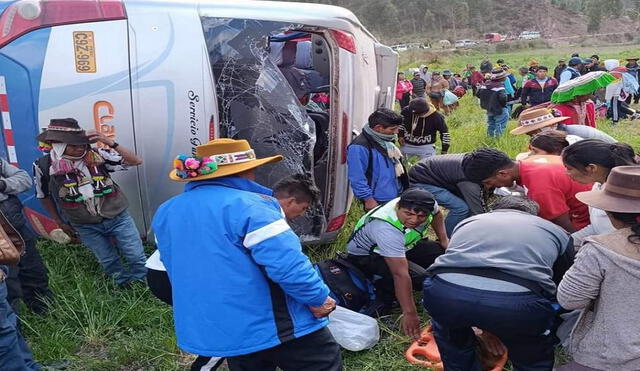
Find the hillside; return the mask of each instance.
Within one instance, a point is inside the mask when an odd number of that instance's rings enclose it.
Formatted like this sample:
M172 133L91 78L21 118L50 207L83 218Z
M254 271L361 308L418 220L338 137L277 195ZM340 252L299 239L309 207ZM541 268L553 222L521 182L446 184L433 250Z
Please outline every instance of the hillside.
M442 39L481 39L485 33L492 32L514 35L526 30L540 31L546 39L596 33L640 32L640 0L541 0L537 1L527 0L296 0L302 2L320 3L341 6L353 11L365 26L383 41L388 43L418 41L434 41Z

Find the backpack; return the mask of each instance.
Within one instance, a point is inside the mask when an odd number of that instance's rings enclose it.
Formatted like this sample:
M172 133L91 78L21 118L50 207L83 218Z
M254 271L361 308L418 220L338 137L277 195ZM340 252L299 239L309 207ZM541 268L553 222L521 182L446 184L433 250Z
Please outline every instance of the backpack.
M338 305L354 311L369 315L372 315L369 312L376 298L375 289L371 281L367 279L363 273L356 267L342 256L338 255L336 258L324 260L318 263L314 266L317 272L329 288L331 297L336 300Z

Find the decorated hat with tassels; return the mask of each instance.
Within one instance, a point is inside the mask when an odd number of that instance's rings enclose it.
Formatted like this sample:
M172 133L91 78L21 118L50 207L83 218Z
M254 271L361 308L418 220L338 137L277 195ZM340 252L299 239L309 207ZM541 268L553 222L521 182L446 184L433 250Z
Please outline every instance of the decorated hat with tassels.
M284 157L279 155L262 158L257 158L255 153L246 140L237 140L225 138L211 140L207 143L196 147L196 155L180 155L175 158L173 164L173 169L169 175L171 180L182 182L188 182L222 177L236 174L267 164L281 161Z

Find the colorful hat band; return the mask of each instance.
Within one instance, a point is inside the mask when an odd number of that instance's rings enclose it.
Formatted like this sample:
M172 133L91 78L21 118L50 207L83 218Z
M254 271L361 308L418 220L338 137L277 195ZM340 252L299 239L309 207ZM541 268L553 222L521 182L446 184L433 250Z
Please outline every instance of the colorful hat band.
M256 159L255 151L252 149L249 150L231 153L220 154L207 156L218 165L225 165L237 163L241 163L251 161Z
M213 173L218 170L219 166L248 162L257 159L253 149L249 149L251 150L229 153L218 154L205 157L189 156L183 154L176 157L174 161L174 166L177 176L183 179L192 178Z
M81 132L85 130L81 128L73 128L57 126L49 126L48 125L47 130L55 131L74 132Z
M554 115L550 113L543 116L541 116L531 119L525 120L521 120L520 122L520 126L528 126L537 124L546 121L556 118L553 116Z

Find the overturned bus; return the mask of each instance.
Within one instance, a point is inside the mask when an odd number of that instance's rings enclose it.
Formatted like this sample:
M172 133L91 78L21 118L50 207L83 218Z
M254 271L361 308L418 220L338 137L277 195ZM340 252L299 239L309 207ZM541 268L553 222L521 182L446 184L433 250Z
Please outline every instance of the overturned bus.
M379 44L348 9L326 5L259 1L231 1L19 0L0 3L0 103L3 134L0 140L0 155L31 173L31 163L41 155L34 138L52 118L75 117L85 129L100 130L141 155L144 165L113 175L130 199L130 211L142 233L147 236L154 211L164 201L181 191L183 185L167 180L172 158L179 153L193 153L195 146L217 137L248 139L258 156L285 155L285 161L258 170L258 181L267 186L292 173L309 172L322 192L322 202L294 225L305 242L330 241L343 225L351 200L346 167L346 146L374 109L393 105L397 56L389 47ZM55 227L31 193L21 195L34 229L44 236Z

